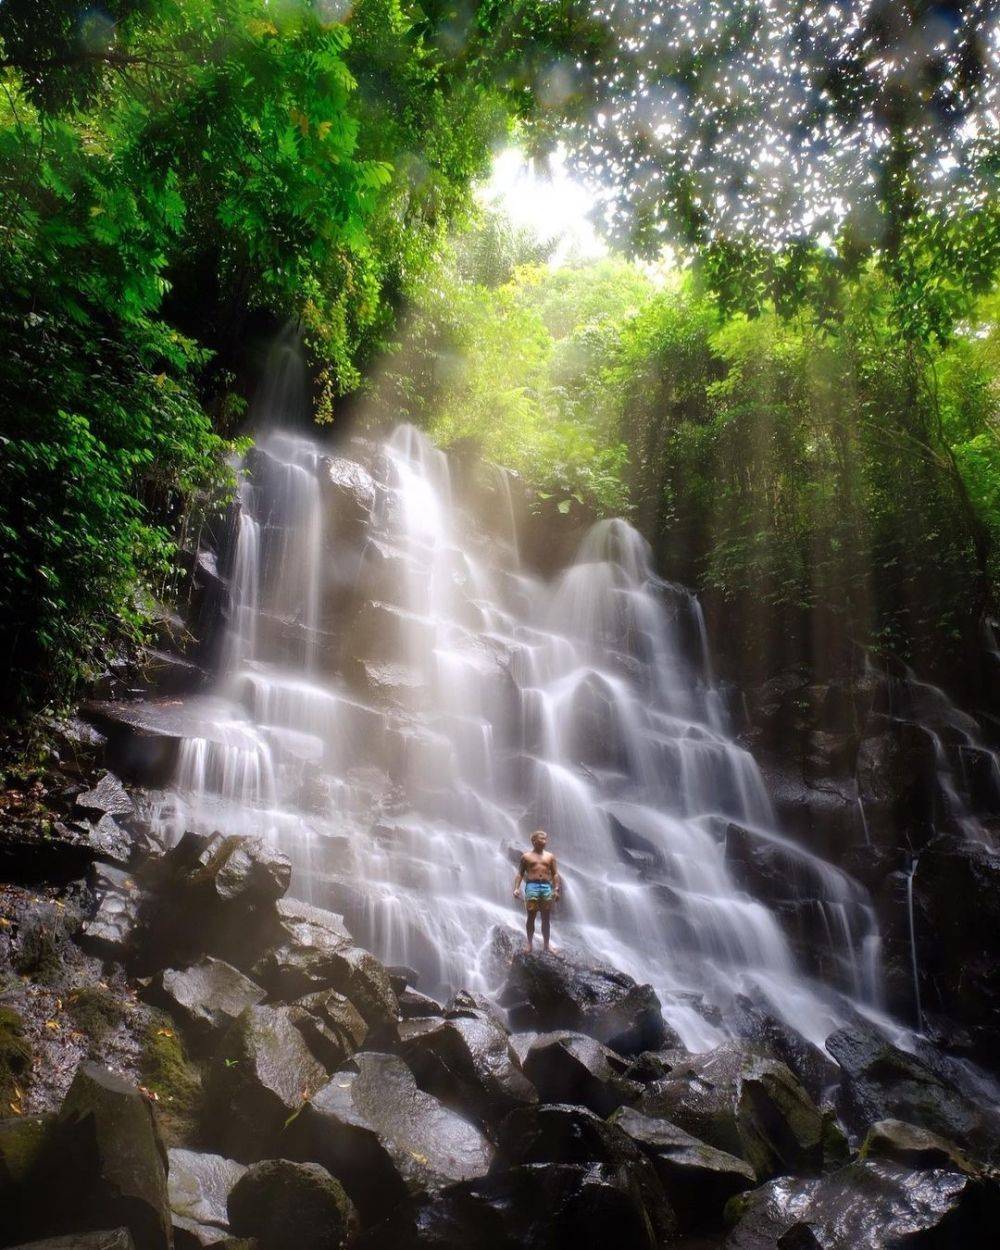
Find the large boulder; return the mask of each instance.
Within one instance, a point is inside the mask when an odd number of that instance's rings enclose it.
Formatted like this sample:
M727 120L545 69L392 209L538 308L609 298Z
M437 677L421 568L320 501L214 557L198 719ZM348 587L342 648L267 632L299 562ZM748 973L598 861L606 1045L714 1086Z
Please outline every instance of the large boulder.
M357 1226L356 1213L341 1184L322 1167L314 1163L274 1159L256 1163L241 1177L229 1195L228 1206L230 1227L236 1235L255 1238L262 1250L340 1250Z
M452 1183L486 1174L492 1158L492 1148L479 1130L418 1087L407 1065L398 1056L362 1051L351 1061L355 1071L340 1071L309 1100L288 1127L282 1149L294 1157L316 1161L341 1180L367 1222L378 1220L394 1205L407 1199L437 1192Z
M399 1015L398 1002L385 967L370 953L355 945L340 916L297 900L283 900L278 906L278 930L275 943L255 965L254 974L275 998L288 1001L323 990L334 989L348 997L371 1027L396 1021Z
M166 969L156 974L150 987L150 995L180 1023L193 1043L209 1043L241 1016L247 1008L259 1004L265 997L265 991L227 962L210 957L206 957L186 969Z
M248 1008L224 1035L208 1076L204 1125L206 1134L222 1151L245 1164L266 1155L276 1142L286 1121L326 1079L326 1071L309 1049L287 1008L255 1006Z
M601 1163L570 1164L539 1163L522 1165L476 1180L451 1186L433 1199L403 1209L359 1241L358 1250L466 1250L561 1250L658 1250L670 1241L658 1231L659 1210L648 1210L639 1183L630 1170Z
M712 1228L721 1225L725 1203L733 1197L758 1183L754 1169L742 1159L698 1140L668 1121L649 1117L632 1108L622 1108L611 1117L611 1123L628 1136L651 1162L683 1229Z
M915 1169L940 1169L972 1172L974 1168L953 1143L923 1127L898 1120L891 1119L876 1122L868 1132L860 1152L862 1158L887 1159Z
M94 864L91 870L90 885L96 901L95 912L83 923L81 936L84 947L103 957L123 962L130 958L134 952L143 896L138 881L129 873L106 864Z
M1000 962L996 957L996 936L1000 929L1000 852L977 840L964 837L937 837L923 850L916 864L912 882L915 932L923 1002L962 1024L971 1034L973 1055L983 1063L997 1070L1000 1050ZM911 954L909 925L904 895L894 907L902 930L901 941L907 964Z
M187 877L187 886L210 906L239 904L243 907L265 907L283 897L290 883L291 864L287 856L269 843L265 838L235 835L222 838L214 845L206 862L197 866Z
M87 816L97 821L106 815L113 817L127 817L134 813L134 804L119 778L110 772L104 772L93 787L76 797L76 807Z
M528 1164L598 1164L629 1175L654 1228L658 1241L666 1240L675 1232L677 1223L660 1181L649 1160L632 1139L616 1124L603 1119L582 1107L563 1104L547 1104L520 1108L507 1116L499 1130L494 1172Z
M867 1025L858 1024L838 1029L826 1040L826 1047L844 1070L837 1102L846 1122L863 1135L877 1120L896 1119L916 1123L969 1149L984 1152L992 1150L996 1136L996 1123L989 1113L960 1091L944 1081L915 1055L904 1052Z
M712 1146L746 1160L761 1179L789 1170L816 1171L843 1158L845 1141L829 1117L818 1109L786 1064L760 1055L738 1043L727 1043L705 1054L693 1056L661 1080L647 1086L637 1107L646 1116L665 1119Z
M323 458L320 480L324 498L333 533L338 542L358 540L369 527L376 496L375 482L368 470L355 461L341 456L332 456Z
M42 1157L32 1174L23 1209L26 1227L40 1235L127 1227L138 1250L169 1250L172 1238L167 1181L167 1157L151 1104L135 1085L97 1065L86 1061L78 1068Z
M208 1233L212 1240L219 1241L229 1228L227 1206L228 1194L247 1170L243 1165L218 1155L175 1148L169 1150L168 1192L176 1238L178 1228L199 1241Z
M568 1029L585 1033L623 1053L636 1053L649 1049L655 1050L667 1042L668 1034L657 997L651 986L638 984L628 975L603 964L587 964L551 954L529 954L521 952L514 957L501 1000L509 1008L512 1026L519 1029L549 1030Z
M311 1051L328 1071L334 1071L362 1047L368 1033L368 1027L360 1013L346 996L334 990L324 990L304 997L289 1006L289 1015L299 1029Z
M564 1031L540 1034L532 1041L523 1065L524 1075L536 1089L541 1101L579 1104L602 1116L639 1097L643 1087L623 1076L627 1063L613 1051L585 1034Z
M962 1173L943 1170L915 1171L887 1161L856 1162L819 1179L780 1177L738 1200L740 1217L726 1239L725 1250L846 1250L897 1250L911 1246L926 1250L951 1250L988 1244L995 1213L990 1195L981 1183Z
M472 1116L483 1125L491 1124L516 1107L538 1101L535 1089L524 1075L503 1026L488 1015L463 1014L449 1019L417 1019L401 1023L399 1030L401 1053L413 1072L419 1086L456 1110Z

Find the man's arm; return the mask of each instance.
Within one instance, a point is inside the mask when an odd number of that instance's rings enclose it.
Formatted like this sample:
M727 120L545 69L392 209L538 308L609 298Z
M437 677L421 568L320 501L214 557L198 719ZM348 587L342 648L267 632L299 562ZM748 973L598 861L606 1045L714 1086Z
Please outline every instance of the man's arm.
M517 874L514 881L513 894L514 898L521 898L521 893L520 886L525 873L525 863L524 856L522 856Z
M558 898L561 888L561 881L555 857L554 854L551 859L552 884L554 897Z

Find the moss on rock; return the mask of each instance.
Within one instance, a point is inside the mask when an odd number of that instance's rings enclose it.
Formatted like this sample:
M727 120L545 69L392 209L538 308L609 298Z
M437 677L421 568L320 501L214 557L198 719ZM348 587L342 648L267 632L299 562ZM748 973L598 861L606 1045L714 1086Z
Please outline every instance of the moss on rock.
M5 1109L11 1104L19 1104L18 1091L31 1066L31 1049L24 1036L24 1026L22 1018L17 1011L7 1006L0 1006L0 1098Z
M101 986L88 986L72 994L67 1001L67 1010L77 1027L90 1041L98 1043L123 1022L127 1015L127 1009L124 1003L109 990Z
M164 1136L171 1145L190 1141L194 1133L202 1093L200 1073L188 1058L182 1041L171 1018L163 1012L153 1012L141 1036L140 1072L144 1086L155 1099L160 1110Z

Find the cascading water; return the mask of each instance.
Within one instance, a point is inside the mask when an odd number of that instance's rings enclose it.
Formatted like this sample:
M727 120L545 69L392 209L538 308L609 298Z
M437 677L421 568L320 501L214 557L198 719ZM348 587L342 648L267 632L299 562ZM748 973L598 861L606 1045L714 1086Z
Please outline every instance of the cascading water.
M804 1035L820 1043L842 1016L847 997L876 1012L878 938L864 892L846 875L780 836L760 773L752 757L732 739L710 673L704 625L696 598L654 576L646 541L622 520L602 521L587 534L574 564L552 585L521 568L508 481L499 492L502 512L491 535L453 500L448 459L419 432L404 425L371 458L373 510L361 539L337 531L336 511L323 504L329 463L307 439L271 433L250 454L229 559L231 593L214 693L191 707L199 727L182 746L176 782L156 816L170 838L187 828L266 833L292 856L296 892L344 914L357 939L388 962L412 965L428 990L496 987L494 927L521 927L510 885L528 830L546 827L566 884L555 926L556 944L586 949L658 988L668 1020L692 1049L712 1045L722 1034L703 1004L727 1002L741 988L766 1001ZM804 975L775 909L749 893L731 858L736 845L789 866L782 899L798 904L823 955L826 987Z

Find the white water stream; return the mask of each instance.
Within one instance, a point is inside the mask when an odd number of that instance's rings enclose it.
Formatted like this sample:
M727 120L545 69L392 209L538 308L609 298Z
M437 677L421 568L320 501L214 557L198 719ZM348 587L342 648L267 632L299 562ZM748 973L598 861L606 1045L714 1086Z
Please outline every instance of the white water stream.
M699 1008L746 990L819 1045L842 1018L848 998L872 1015L878 1000L878 937L865 894L848 876L781 837L755 760L732 737L711 676L701 610L694 596L655 577L644 538L622 520L600 522L586 537L571 568L549 585L521 567L509 483L504 474L489 531L454 502L448 459L412 427L400 427L375 458L376 500L372 523L359 543L337 533L323 498L323 453L309 440L277 433L262 439L252 479L243 482L229 565L232 597L213 695L191 703L194 731L182 744L176 781L156 816L170 838L189 828L265 833L289 852L295 868L294 891L344 914L357 939L387 962L415 966L427 991L496 988L492 927L520 930L522 917L510 894L517 858L533 828L546 827L566 884L554 924L554 943L588 950L658 988L669 1021L693 1050L715 1044L723 1030ZM725 855L728 822L743 826L750 843L798 865L782 894L811 915L830 985L820 986L801 972L776 913L740 886ZM329 608L329 588L356 578L352 610Z

